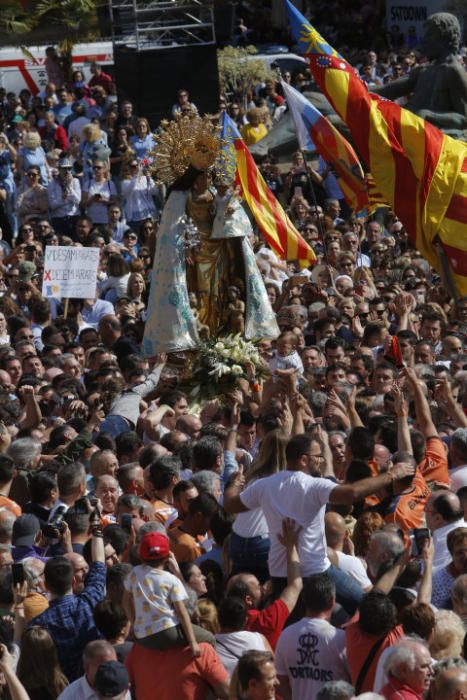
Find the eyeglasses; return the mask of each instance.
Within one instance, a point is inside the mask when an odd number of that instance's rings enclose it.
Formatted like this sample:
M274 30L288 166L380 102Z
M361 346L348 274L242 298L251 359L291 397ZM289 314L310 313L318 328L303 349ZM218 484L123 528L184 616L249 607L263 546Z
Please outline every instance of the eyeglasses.
M321 461L325 461L325 459L321 454L317 455L307 453L306 456L314 459L321 462Z

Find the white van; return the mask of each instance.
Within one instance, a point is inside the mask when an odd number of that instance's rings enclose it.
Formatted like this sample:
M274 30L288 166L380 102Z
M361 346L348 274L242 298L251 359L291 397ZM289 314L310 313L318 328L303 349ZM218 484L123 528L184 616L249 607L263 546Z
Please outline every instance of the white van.
M34 95L41 91L47 83L47 74L45 69L46 45L34 47L27 47L27 51L32 55L33 60L18 47L7 47L0 49L0 87L17 94L23 89L27 88ZM84 44L78 44L74 47L72 60L74 68L83 70L86 80L91 77L89 69L90 63L95 61L105 66L113 66L113 50L112 43L107 41Z
M252 54L247 58L250 60L262 60L270 70L274 64L280 68L281 73L288 71L292 74L296 72L304 72L308 67L308 63L304 57L293 53L279 53L264 53Z

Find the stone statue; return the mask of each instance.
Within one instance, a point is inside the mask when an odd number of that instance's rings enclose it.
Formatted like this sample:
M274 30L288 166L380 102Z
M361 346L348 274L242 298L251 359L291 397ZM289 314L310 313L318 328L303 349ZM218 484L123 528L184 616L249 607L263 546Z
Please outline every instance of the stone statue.
M457 58L461 39L461 30L457 17L448 13L435 13L429 17L425 24L425 33L422 47L431 63L417 67L407 75L381 87L372 88L372 92L391 99L408 95L409 101L404 107L430 122L446 133L458 138L464 138L467 127L467 72Z

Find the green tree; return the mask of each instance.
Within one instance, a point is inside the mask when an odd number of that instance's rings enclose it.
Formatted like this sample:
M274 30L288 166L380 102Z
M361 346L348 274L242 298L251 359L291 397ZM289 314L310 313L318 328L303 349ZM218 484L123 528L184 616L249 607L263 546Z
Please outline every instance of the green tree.
M72 50L74 45L80 41L91 41L99 36L99 31L97 13L98 7L106 5L106 0L37 0L26 10L19 0L1 0L0 7L0 43L20 45L24 50L24 44L56 43L62 60L66 81L71 80L72 64Z
M257 49L253 46L249 46L245 48L228 46L217 51L219 78L221 89L226 95L232 95L234 99L242 100L245 108L246 106L246 95L248 90L252 90L257 84L273 77L271 72L266 65L261 59L255 59L254 55L258 53Z

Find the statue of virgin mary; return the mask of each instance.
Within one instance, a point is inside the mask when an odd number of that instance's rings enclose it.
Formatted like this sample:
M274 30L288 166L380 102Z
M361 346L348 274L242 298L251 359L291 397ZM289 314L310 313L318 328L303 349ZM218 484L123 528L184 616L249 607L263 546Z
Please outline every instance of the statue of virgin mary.
M151 280L147 320L142 348L146 356L197 349L200 331L212 337L240 330L248 340L272 339L278 336L279 330L250 244L251 224L240 200L218 172L214 187L211 170L219 156L220 140L216 128L210 119L196 116L179 116L173 122L164 123L155 153L154 169L159 179L169 185L168 197L162 213Z

